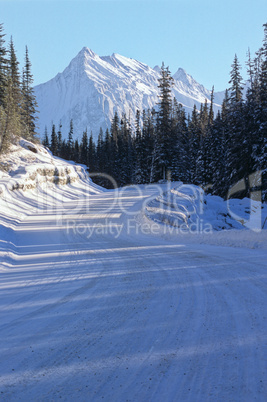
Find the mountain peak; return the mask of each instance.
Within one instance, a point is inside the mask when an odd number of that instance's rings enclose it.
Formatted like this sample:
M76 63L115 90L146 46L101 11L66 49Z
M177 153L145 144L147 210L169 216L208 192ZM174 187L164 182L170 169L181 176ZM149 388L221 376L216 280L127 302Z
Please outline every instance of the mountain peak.
M91 49L87 47L83 47L80 53L81 53L88 56L93 57L97 56L96 55L96 53L94 53Z
M42 133L52 120L56 125L62 122L63 132L68 132L70 119L72 118L76 135L80 135L86 129L93 132L94 136L98 135L100 127L104 130L110 127L115 109L120 117L125 114L133 119L137 110L150 110L157 105L159 92L158 85L159 74L161 69L158 65L153 69L140 61L114 53L110 56L99 56L87 47L83 47L65 70L47 83L35 87L35 93L39 108L39 124ZM174 74L174 84L172 91L178 102L182 104L189 114L195 103L199 109L201 103L204 103L205 99L210 97L210 93L181 68Z
M175 74L173 76L174 79L179 81L183 81L184 83L185 79L187 82L189 78L193 79L184 69L179 67Z

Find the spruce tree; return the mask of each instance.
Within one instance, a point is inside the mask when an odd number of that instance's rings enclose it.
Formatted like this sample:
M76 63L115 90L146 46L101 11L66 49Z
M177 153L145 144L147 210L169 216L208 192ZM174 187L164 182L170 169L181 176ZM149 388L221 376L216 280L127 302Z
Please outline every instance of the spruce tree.
M151 110L143 111L143 128L142 132L143 154L144 155L143 162L143 179L144 183L151 183L154 179L154 175L155 171L154 167L155 149L155 143L156 139L155 132L155 125L154 118L156 113L154 109Z
M4 107L5 105L5 100L7 89L7 75L8 61L6 56L7 52L5 46L4 47L5 41L4 39L5 35L3 32L3 24L0 24L0 106Z
M68 135L68 139L66 145L67 160L73 160L74 158L74 142L73 138L74 130L73 125L73 121L71 118L70 122L70 126Z
M115 179L119 176L120 172L119 167L118 143L119 131L119 119L117 111L115 111L114 117L111 124L111 129L110 133L111 137L110 148L111 148L110 159L110 175L114 177Z
M144 174L143 167L143 145L141 133L140 122L140 111L138 110L136 111L135 128L135 138L134 143L135 153L134 157L135 161L134 166L134 183L139 184L143 183L144 178L143 177L143 172Z
M97 144L96 152L97 160L98 171L101 173L103 173L105 167L104 164L105 159L104 156L104 142L103 131L102 126L99 131L98 139Z
M42 143L45 147L50 148L50 145L48 135L47 126L45 126L45 130L44 137Z
M232 65L232 69L230 75L230 79L229 83L231 84L230 91L230 102L235 105L240 103L242 99L242 94L243 88L242 81L242 77L240 73L241 67L236 54L235 55L234 60Z
M50 149L53 155L56 156L58 155L58 138L56 133L55 124L52 125L51 142Z
M76 139L74 143L73 159L76 163L80 163L80 147L78 139Z
M111 137L108 129L106 129L103 147L103 173L110 174L111 174L112 170L112 158L111 154L112 150L111 143ZM108 180L106 183L105 181L105 186L109 187L112 185L111 184Z
M1 124L0 141L0 152L5 152L8 150L12 137L20 136L22 130L21 121L21 117L18 111L16 102L13 97L13 93L12 82L10 75L8 78L6 98L6 105L5 110L1 105L1 118L4 118L4 120Z
M87 166L88 166L88 139L87 130L83 132L83 134L81 144L81 163Z
M89 140L88 150L87 161L87 165L89 168L89 172L92 173L96 173L98 170L96 152L96 148L93 138L92 131Z
M235 54L230 75L230 82L231 86L229 90L229 102L228 123L229 129L226 141L226 166L227 170L226 173L229 178L229 187L233 185L246 175L247 167L247 155L245 143L247 142L244 118L243 119L244 113L242 94L243 87L242 82L242 77L240 73L241 67Z
M60 121L59 126L59 128L57 134L57 145L58 149L57 152L59 157L61 157L62 149L62 125Z
M157 167L158 179L162 178L166 178L167 171L170 166L170 152L169 145L171 133L171 124L172 102L172 90L171 90L174 81L169 70L169 68L164 66L164 63L162 63L161 72L161 76L159 79L159 101L158 105L159 109L158 113L157 130Z
M200 184L198 180L197 166L196 164L198 152L200 147L201 133L199 114L196 105L194 105L192 113L188 123L189 139L189 162L190 166L189 171L189 179L192 183L199 184Z
M257 112L257 118L259 122L259 128L258 133L253 152L254 171L262 171L262 194L263 200L267 201L267 23L263 24L264 30L264 36L263 45L260 50L261 54L261 60L259 78L259 97L260 103Z
M37 109L37 104L36 99L32 85L33 85L33 77L31 71L31 63L29 59L28 49L26 45L25 58L25 66L23 72L22 90L23 98L23 118L25 126L25 136L31 138L29 139L34 139L36 134L36 125L37 115L36 117Z
M9 48L9 58L8 69L8 73L11 79L11 87L12 95L15 107L17 108L17 112L19 113L21 107L22 99L21 86L21 82L19 70L19 63L17 60L12 37L11 38Z
M177 103L176 99L174 99L174 103L172 121L172 128L169 143L169 150L170 159L169 164L170 168L170 172L172 180L179 180L184 182L188 182L189 178L189 171L190 167L189 156L189 140L187 122L186 115L184 109L182 105Z

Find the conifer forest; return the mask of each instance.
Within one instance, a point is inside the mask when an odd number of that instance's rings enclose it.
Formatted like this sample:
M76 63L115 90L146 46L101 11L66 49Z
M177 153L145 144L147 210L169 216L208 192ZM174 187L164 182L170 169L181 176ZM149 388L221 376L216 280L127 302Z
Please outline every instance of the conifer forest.
M93 134L84 131L80 143L76 137L71 119L67 139L63 139L61 126L56 127L53 123L51 133L46 129L42 139L43 144L56 156L86 165L97 183L107 188L113 185L103 173L113 178L119 186L151 183L166 179L200 185L208 191L226 198L231 187L240 181L245 181L239 192L240 197L249 196L251 191L258 187L262 190L263 201L267 199L267 33L267 23L263 25L264 31L263 44L253 57L248 50L246 67L249 79L246 83L241 76L241 66L236 54L230 72L229 87L226 91L221 109L215 116L213 109L213 89L210 102L206 101L198 111L196 105L188 116L182 106L173 98L171 90L173 80L169 68L162 64L159 82L159 95L157 107L151 110L137 110L134 122L127 115L120 116L115 112L110 129L104 132L100 127L97 142L93 141ZM0 40L0 151L5 153L14 136L32 139L36 137L37 107L32 86L33 80L27 46L25 56L25 65L21 74L12 39L6 49L2 24L1 26ZM256 175L260 180L251 182L251 177Z

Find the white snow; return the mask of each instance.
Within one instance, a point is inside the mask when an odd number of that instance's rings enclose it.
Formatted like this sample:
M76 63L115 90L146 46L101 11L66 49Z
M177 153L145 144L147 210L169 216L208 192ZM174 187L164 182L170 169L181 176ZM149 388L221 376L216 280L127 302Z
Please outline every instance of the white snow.
M239 247L267 249L267 215L267 205L247 198L241 199L230 199L225 201L220 197L208 194L208 196L200 187L193 185L186 185L182 183L172 183L169 189L165 190L158 196L147 203L145 210L145 215L150 219L159 224L164 234L175 234L181 237L185 241Z
M104 191L92 183L82 167L54 158L40 146L24 142L23 148L15 147L7 159L11 170L1 174L0 223L0 401L49 401L53 400L78 401L239 401L266 401L266 248L266 230L256 232L235 222L233 217L215 216L225 212L225 203L217 197L202 197L195 187L184 187L179 183L124 188L116 191ZM178 229L179 225L173 225L175 212L180 212L180 223L195 223L198 216L203 216L204 222L212 224L212 234L176 233L165 229ZM63 166L73 178L57 185L49 172ZM247 217L248 200L233 201L230 206L236 215ZM47 180L29 176L44 166L48 173ZM162 224L162 208L170 225ZM31 183L31 189L22 190L22 183ZM20 185L18 190L13 190L14 181ZM254 236L258 236L259 245L255 247ZM219 230L222 224L227 225L227 230ZM37 153L28 149L36 146Z

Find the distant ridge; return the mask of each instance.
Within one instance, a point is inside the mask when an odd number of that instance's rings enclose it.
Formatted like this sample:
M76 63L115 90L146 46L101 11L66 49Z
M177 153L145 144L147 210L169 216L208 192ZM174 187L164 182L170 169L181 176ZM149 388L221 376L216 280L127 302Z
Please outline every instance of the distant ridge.
M39 109L39 133L43 136L46 125L49 133L53 122L58 127L61 121L63 137L67 136L70 120L73 119L75 136L81 138L83 132L86 128L88 133L93 132L94 138L98 136L100 126L104 130L109 127L116 110L121 117L124 113L134 121L136 111L155 107L158 100L158 80L160 76L158 65L153 69L145 64L133 59L116 54L101 57L85 46L70 63L62 73L58 73L54 78L45 83L34 87ZM210 100L211 92L198 83L180 67L173 76L174 80L173 93L179 103L183 104L187 113L191 112L195 103L198 109L205 99ZM220 107L224 94L223 92L215 93L214 106L215 113Z

